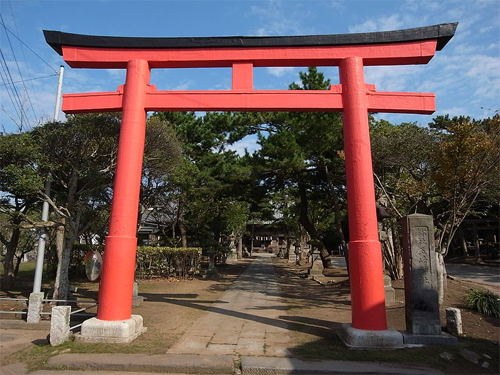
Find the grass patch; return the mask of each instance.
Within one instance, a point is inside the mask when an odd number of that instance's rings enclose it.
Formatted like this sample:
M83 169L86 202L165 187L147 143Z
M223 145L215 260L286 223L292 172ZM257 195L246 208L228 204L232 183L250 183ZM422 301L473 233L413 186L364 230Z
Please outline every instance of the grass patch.
M170 345L178 338L174 336L167 338L163 335L153 332L148 332L129 344L95 344L81 343L73 341L68 341L57 347L53 347L49 344L43 344L33 345L15 353L15 359L26 364L30 372L44 369L50 358L59 354L67 353L90 354L100 354L104 353L109 354L147 354L151 355L160 354L164 354Z

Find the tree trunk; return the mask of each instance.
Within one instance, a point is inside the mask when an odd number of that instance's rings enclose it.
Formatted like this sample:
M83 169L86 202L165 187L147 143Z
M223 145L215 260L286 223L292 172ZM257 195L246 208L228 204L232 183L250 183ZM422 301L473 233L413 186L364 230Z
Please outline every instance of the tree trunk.
M402 250L401 246L399 242L395 240L394 232L395 220L389 220L389 226L384 228L387 234L387 239L382 242L382 246L384 259L386 267L392 280L400 280L403 276L403 265Z
M69 262L69 256L66 256L65 236L66 228L66 218L61 216L61 225L58 226L56 230L56 251L58 260L57 265L56 277L54 287L53 299L66 299L68 290L67 281Z
M475 223L473 223L473 235L474 247L475 261L478 263L482 262L480 251L480 246L477 228L477 224Z
M14 258L19 242L20 238L20 233L21 229L17 226L22 222L19 220L15 220L11 223L14 225L10 239L6 245L6 253L2 262L4 268L4 272L1 285L1 289L4 291L8 291L13 288L15 279Z
M330 259L331 257L324 245L321 238L314 225L309 219L308 214L308 202L306 188L299 175L298 184L300 196L300 213L299 220L301 224L308 233L313 241L314 245L318 248L323 265L324 268L331 268L331 263Z
M181 237L181 247L183 248L187 248L188 246L187 235L187 231L186 227L184 223L184 203L183 198L179 198L179 205L177 215L177 222Z
M446 268L444 260L444 257L442 253L436 250L436 257L437 277L437 281L438 297L439 305L441 306L443 305L444 297L446 293L447 285L447 275Z
M327 182L332 198L335 217L335 224L337 231L338 236L341 243L345 243L345 237L342 228L340 206L337 192L333 183L330 176L327 165L324 165L324 171Z
M462 255L466 258L470 257L469 256L467 243L463 226L461 226L459 230L460 243L462 251Z
M240 260L243 258L243 240L242 236L240 236L238 237L237 248L237 259Z

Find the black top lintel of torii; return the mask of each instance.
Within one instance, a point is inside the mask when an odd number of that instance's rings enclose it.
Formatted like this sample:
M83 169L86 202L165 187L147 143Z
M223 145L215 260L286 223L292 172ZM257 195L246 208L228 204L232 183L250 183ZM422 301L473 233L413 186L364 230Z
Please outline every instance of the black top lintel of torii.
M124 37L85 35L43 30L46 41L58 54L62 55L62 46L109 48L151 49L192 48L225 48L264 47L271 48L275 47L326 46L358 45L396 43L437 39L437 51L441 50L454 35L458 23L446 23L430 26L391 31L345 34L290 36L232 36L210 37Z

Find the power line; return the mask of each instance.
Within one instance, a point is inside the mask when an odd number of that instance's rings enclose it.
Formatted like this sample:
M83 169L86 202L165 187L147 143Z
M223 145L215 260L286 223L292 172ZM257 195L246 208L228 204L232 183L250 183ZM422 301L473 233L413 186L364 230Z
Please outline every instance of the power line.
M15 84L25 82L31 81L48 78L56 76L59 74L55 73L54 74L43 76L32 78L27 79L23 80L16 81L14 82ZM9 84L4 83L2 84L0 84L0 86L6 86Z
M3 64L2 66L6 75L10 85L11 85L11 89L15 98L16 100L17 98L17 103L15 103L15 99L13 102L12 100L13 105L18 105L20 116L21 126L20 126L22 129L23 121L23 108L22 110L23 105L20 96L16 87L13 83L13 79L9 68L2 50L0 47L0 55L2 59Z
M3 22L4 21L0 22L0 25L4 27L4 29L12 35L17 39L27 48L42 61L55 73L58 74L58 72L46 61L32 49L17 36L10 30L9 30Z
M18 61L8 33L6 33L7 38L12 54L15 63L20 77L21 77L22 83L27 100L29 103L31 110L33 112L34 120L37 117L35 112L34 111L34 106L31 100L31 98L24 82L24 80ZM28 121L29 121L27 111L24 111L24 113ZM0 18L2 22L3 23L4 23L2 14L0 12ZM13 79L12 82L14 84ZM21 109L24 110L24 108Z
M7 92L14 109L16 112L19 118L21 118L21 114L19 112L14 99L12 96L11 92L12 90L8 84L4 84L7 86ZM3 82L6 82L6 79L3 74L1 70L0 72L0 77L1 77ZM2 63L1 65L3 70L5 71L4 65ZM7 113L3 107L2 105L2 109ZM9 117L15 122L10 115ZM19 129L19 123L18 125L16 121L16 125L18 126Z
M39 103L39 99L34 85L32 81L33 81L31 74L31 71L28 63L26 57L25 51L22 44L20 44L22 54L26 68L28 75L28 80L24 80L26 81L30 81L31 87L32 90L36 100L35 102L37 107L40 114L42 113ZM8 1L14 24L15 28L16 34L19 35L19 31L12 7L11 1L10 0Z

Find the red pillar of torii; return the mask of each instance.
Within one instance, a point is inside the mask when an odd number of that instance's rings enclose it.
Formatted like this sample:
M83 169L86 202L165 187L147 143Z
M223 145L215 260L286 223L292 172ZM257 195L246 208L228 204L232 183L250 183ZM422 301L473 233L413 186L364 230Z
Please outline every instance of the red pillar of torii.
M282 37L127 38L80 35L44 30L46 40L72 68L127 69L126 82L115 92L72 94L63 95L63 111L67 113L102 112L123 111L123 117L120 135L109 232L105 242L105 258L100 290L99 307L97 319L105 321L120 321L130 319L136 250L136 229L147 111L341 111L343 116L350 240L349 246L353 328L374 331L387 329L381 250L378 235L368 120L368 112L383 112L431 114L435 111L434 94L413 93L376 92L374 85L367 85L364 80L363 66L425 64L453 37L457 24L443 24L421 28L373 33ZM329 91L253 90L253 67L339 66L340 85L333 85ZM158 91L149 81L151 68L233 67L233 89L222 91Z

